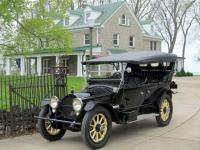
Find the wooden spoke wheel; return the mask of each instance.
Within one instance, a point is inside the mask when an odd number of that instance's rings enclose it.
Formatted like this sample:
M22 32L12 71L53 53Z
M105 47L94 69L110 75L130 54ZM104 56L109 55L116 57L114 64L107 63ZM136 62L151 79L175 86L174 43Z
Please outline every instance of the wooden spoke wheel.
M99 106L97 107L96 107L92 110L86 113L83 120L81 128L82 135L83 139L87 146L91 148L91 149L95 149L102 148L107 142L111 134L112 128L112 122L110 114L107 110L106 108Z
M96 114L92 119L90 123L90 138L94 141L92 142L98 143L102 141L107 133L107 127L108 125L107 120L104 114L100 113L98 114Z
M159 126L163 127L168 125L170 122L172 117L173 111L173 104L171 98L171 96L167 94L164 94L161 98L160 102L159 100L158 108L159 112L159 116L156 117L157 122Z
M49 141L55 141L61 139L64 135L66 131L66 129L61 128L57 129L52 126L52 122L48 121L49 120L38 119L38 126L39 132L42 136L44 138ZM49 111L48 107L44 107L46 108L42 108L42 110L40 112L39 117L42 117L47 118L49 115Z

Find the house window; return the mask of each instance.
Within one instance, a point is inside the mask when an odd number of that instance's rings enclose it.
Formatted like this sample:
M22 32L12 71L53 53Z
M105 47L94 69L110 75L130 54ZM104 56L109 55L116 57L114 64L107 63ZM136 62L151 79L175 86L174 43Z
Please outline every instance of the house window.
M154 50L158 49L157 48L157 44L155 40L154 42Z
M69 24L69 18L66 18L64 21L64 26L68 26Z
M119 46L119 34L113 34L113 45L115 46Z
M64 21L64 26L68 26L69 24L69 18L65 18Z
M89 45L90 43L90 35L89 34L85 34L84 37L84 43L85 45Z
M123 13L122 18L122 25L126 25L126 17Z
M130 26L130 24L129 20L125 14L123 14L119 19L119 24L121 25Z
M156 50L157 48L157 42L155 41L150 41L150 50Z
M135 37L134 36L130 36L129 39L129 46L131 47L135 47Z
M63 58L61 61L62 66L66 68L63 68L64 73L68 74L66 73L68 73L69 62L69 58Z
M86 13L85 16L85 23L88 23L89 19L91 15L90 11L89 13Z
M43 62L43 72L44 74L48 74L50 70L50 60L48 59L44 59Z
M153 50L153 41L150 41L150 50Z

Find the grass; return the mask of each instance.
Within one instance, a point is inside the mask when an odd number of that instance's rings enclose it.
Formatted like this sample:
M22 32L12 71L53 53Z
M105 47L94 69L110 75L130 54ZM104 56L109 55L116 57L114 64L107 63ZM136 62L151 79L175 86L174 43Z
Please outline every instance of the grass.
M75 91L76 92L80 92L83 88L84 90L84 88L86 85L86 79L85 79L82 77L75 77L72 76L68 77L68 92L70 92L73 88Z
M51 76L47 78L37 77L33 80L32 81L33 77L29 76L20 78L16 76L0 76L0 111L1 109L5 109L9 110L10 108L9 104L10 106L9 83L8 83L3 82L6 80L12 80L12 84L15 88L17 80L21 80L20 82L20 86L19 84L16 86L25 87L35 86L35 89L34 87L21 89L16 89L17 92L22 95L28 99L28 101L23 99L19 97L14 94L13 101L13 103L16 103L21 107L23 106L21 105L26 105L25 106L33 104L40 105L41 99L42 99L55 95L55 90L52 91L52 87L54 87L51 79L52 78ZM75 92L79 92L84 88L86 84L86 80L82 77L69 76L67 79L68 83L68 94L73 88ZM45 85L45 84L47 81L49 85L48 89ZM18 101L16 102L16 98ZM44 86L39 86L42 85Z

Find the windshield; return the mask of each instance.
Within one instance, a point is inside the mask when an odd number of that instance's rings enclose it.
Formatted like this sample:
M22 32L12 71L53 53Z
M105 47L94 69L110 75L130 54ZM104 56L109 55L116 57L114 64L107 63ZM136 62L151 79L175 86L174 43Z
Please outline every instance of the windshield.
M121 73L123 69L123 65L120 63L113 63L111 64L103 64L91 65L87 65L86 68L87 76L90 78L108 79L121 79Z

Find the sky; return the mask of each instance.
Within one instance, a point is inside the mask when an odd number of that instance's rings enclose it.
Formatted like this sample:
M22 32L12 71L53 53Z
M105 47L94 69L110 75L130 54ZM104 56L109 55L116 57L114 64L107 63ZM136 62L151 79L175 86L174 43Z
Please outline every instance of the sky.
M200 27L197 25L195 23L189 32L188 35L188 41L186 46L185 63L185 70L187 71L194 72L192 73L196 74L200 75L200 60L198 63L197 58L198 55L200 58ZM173 53L176 54L181 57L182 56L182 52L183 38L182 34L179 33L177 40L177 42L175 46L174 51ZM167 52L167 46L165 42L163 40L162 47L162 51Z

